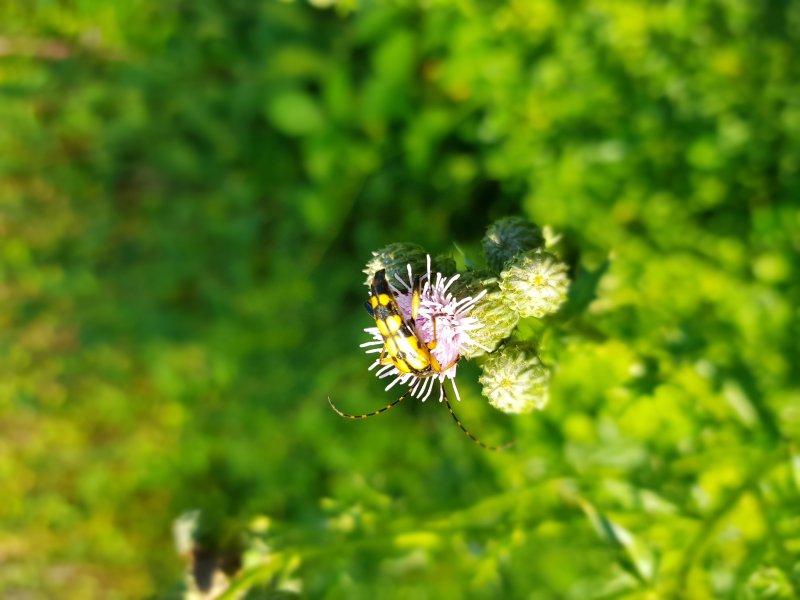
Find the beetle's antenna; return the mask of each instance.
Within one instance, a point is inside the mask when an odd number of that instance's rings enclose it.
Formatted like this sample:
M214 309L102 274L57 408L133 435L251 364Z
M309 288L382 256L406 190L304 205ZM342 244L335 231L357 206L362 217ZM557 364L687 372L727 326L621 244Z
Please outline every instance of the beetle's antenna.
M471 440L479 446L487 450L494 451L501 451L509 448L514 445L514 442L507 443L500 446L491 446L486 444L477 438L464 427L460 420L456 415L453 410L446 393L442 383L443 397L450 414L457 425L466 435Z
M358 415L352 415L343 412L335 406L329 396L328 401L331 407L339 416L353 420L364 419L378 415L390 409L401 402L404 399L411 393L412 389L411 388L396 400L379 410L369 413Z

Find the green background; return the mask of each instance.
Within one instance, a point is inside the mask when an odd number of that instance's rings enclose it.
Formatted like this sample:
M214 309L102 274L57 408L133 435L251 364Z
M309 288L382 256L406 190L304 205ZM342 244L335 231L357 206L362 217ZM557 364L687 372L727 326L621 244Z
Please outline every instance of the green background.
M798 253L800 242L800 6L795 1L451 0L340 3L329 6L247 0L27 0L0 3L0 593L10 598L174 598L183 595L185 560L176 552L171 525L185 511L200 510L196 554L228 572L251 597L396 598L791 598L800 593L800 349ZM397 240L411 242L481 264L480 238L494 218L519 213L564 235L558 247L574 278L569 304L555 319L521 321L519 338L534 340L554 370L551 405L534 415L506 416L484 402L473 363L459 368L460 417L487 442L518 441L510 453L487 453L469 443L437 403L406 402L381 418L360 422L340 420L327 406L328 395L349 412L374 410L394 399L366 370L363 268L372 251Z

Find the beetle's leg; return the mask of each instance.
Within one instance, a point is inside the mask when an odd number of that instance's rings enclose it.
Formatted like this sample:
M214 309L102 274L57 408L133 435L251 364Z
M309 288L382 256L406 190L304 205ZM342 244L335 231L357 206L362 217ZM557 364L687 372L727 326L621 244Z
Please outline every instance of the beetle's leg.
M446 372L458 363L461 357L462 356L457 356L448 366L443 369L435 356L431 352L430 356L431 362L431 367L435 372L440 373Z
M465 433L468 438L481 447L487 450L495 451L499 451L507 449L515 444L512 442L498 446L491 446L486 444L477 438L464 427L460 420L456 415L453 410L446 393L445 393L443 387L443 397L451 416L459 428Z
M447 371L459 362L461 356L457 356L450 364L443 368L435 357L431 352L430 356L431 360L431 366L434 371L439 373ZM432 320L433 330L433 340L425 345L430 350L435 349L438 343L437 336L436 319L438 315L434 315Z
M437 333L436 320L438 315L434 315L432 319L433 337L432 341L426 344L429 350L435 349L438 343L437 338Z
M355 415L348 414L343 412L337 408L328 396L328 401L332 409L341 417L353 420L364 419L381 414L398 404L410 394L412 390L410 389L401 396L398 399L381 409L370 413Z
M450 369L458 363L461 357L462 356L457 356L448 366L444 368L440 368L440 372L444 372L449 370Z
M416 276L414 280L413 287L412 297L411 314L411 318L412 322L416 322L416 320L419 310L421 302L420 281L420 277Z

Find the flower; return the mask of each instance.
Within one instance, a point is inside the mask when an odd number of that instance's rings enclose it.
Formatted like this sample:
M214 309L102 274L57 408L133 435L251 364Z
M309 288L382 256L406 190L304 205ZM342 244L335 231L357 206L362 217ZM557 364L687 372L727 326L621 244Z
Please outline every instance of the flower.
M514 343L505 346L488 357L482 367L483 372L479 379L483 387L482 394L488 398L491 405L505 413L521 414L530 412L535 409L542 409L549 402L549 392L550 370L542 364L532 346L520 343Z
M410 385L412 395L424 401L430 396L436 380L443 384L447 378L452 380L456 397L460 400L459 392L454 380L458 361L468 347L481 346L470 335L484 325L469 314L486 292L482 291L475 296L457 296L449 289L460 278L459 273L447 278L440 272L432 272L430 255L426 257L426 270L420 278L420 304L416 320L412 326L419 340L427 345L434 341L434 322L436 330L436 346L429 351L443 370L422 375L400 372L393 364L381 365L378 357L370 366L368 370L377 369L376 376L380 378L395 377L386 387L387 391L398 383ZM409 263L406 268L407 279L394 275L398 285L390 284L399 308L406 322L411 322L414 270ZM368 348L366 353L382 353L384 342L378 327L371 327L364 330L374 338L360 346ZM443 399L443 388L441 384L439 400ZM486 352L490 349L483 347Z
M484 295L471 311L470 316L482 323L483 327L470 333L475 345L466 347L462 355L470 359L494 351L503 340L509 337L519 321L519 315L506 304L498 284L498 278L489 271L469 271L462 273L460 278L451 289L455 295L469 295L483 291Z
M498 220L489 227L482 241L483 250L490 268L496 272L501 270L506 263L521 253L532 250L541 248L545 242L542 231L540 228L521 217L505 217Z
M377 251L373 251L371 258L363 271L367 276L365 284L369 287L377 271L385 268L387 280L392 281L397 275L405 272L409 264L416 272L425 268L427 255L424 249L416 244L404 242L397 242L389 245Z
M558 261L553 255L539 251L532 251L520 255L509 262L501 273L499 285L506 303L522 317L541 317L555 312L566 299L569 280L567 273L567 265Z

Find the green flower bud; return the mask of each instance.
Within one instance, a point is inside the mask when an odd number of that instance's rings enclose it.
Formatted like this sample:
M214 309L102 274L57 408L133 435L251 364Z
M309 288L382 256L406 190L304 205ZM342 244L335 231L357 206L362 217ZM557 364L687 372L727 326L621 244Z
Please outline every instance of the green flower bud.
M453 275L457 272L457 268L455 260L451 257L446 255L440 255L432 260L432 274L440 273L444 276L449 277Z
M460 274L460 278L456 281L451 290L456 297L467 296L476 297L481 291L486 290L486 294L482 296L470 313L470 317L477 319L484 327L470 331L470 337L476 345L468 345L461 355L469 359L486 354L486 350L482 346L493 352L501 342L510 336L519 319L518 315L504 302L498 283L498 278L488 271L468 271Z
M542 364L533 347L529 344L512 343L489 355L482 366L483 372L479 379L483 387L482 394L488 398L491 405L505 413L516 414L528 413L535 409L543 409L549 400L550 370Z
M369 286L372 282L375 273L381 269L385 269L387 278L392 284L396 283L395 274L400 275L404 280L408 278L407 273L407 265L411 265L414 275L425 273L427 266L427 253L422 247L416 244L402 242L391 244L377 251L372 252L373 256L368 262L363 272L367 275L365 285Z
M483 248L489 267L495 271L500 271L507 262L521 253L531 250L540 249L544 243L544 238L540 228L521 217L506 217L498 220L489 227L482 241Z
M567 265L558 261L554 256L543 252L532 251L520 255L508 263L500 277L499 286L503 293L505 302L522 317L532 316L539 318L555 312L566 299L570 281L567 272Z

